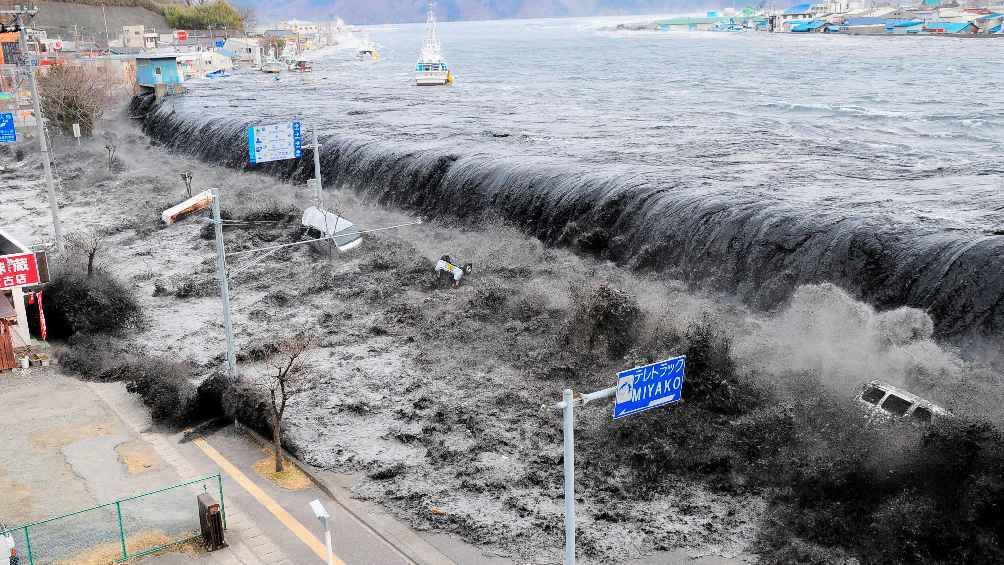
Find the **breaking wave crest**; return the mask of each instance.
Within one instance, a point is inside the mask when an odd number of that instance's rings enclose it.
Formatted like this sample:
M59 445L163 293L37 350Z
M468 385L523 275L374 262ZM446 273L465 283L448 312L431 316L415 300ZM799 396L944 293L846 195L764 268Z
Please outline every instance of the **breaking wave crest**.
M957 341L977 337L999 337L1004 331L1004 237L895 222L885 218L816 209L750 194L719 193L655 173L623 170L591 171L579 164L419 148L337 134L322 136L322 168L326 185L348 188L393 205L427 214L472 218L486 213L500 215L550 244L570 245L635 269L664 272L702 286L733 293L755 307L769 309L786 302L800 285L831 282L881 310L909 306L929 313L937 336ZM133 100L133 115L145 113L144 128L147 134L172 148L236 168L249 168L244 122L213 119L175 111L169 102L155 106L150 96ZM300 182L312 175L312 163L308 159L259 165L255 169Z

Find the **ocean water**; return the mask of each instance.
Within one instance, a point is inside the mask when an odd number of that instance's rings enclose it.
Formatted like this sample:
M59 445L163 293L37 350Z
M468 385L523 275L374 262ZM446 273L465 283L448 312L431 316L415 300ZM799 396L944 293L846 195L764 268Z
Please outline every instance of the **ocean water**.
M187 96L172 98L147 115L146 131L177 148L246 168L243 126L298 118L320 130L324 144L325 182L377 194L382 200L421 210L466 215L492 208L550 242L575 244L576 231L601 230L580 247L637 268L654 268L732 292L765 309L784 301L799 284L831 280L883 309L909 305L929 311L942 335L1002 334L1004 325L1004 95L999 83L1004 41L988 39L602 31L612 21L575 19L448 23L439 26L444 52L457 79L452 88L413 87L413 68L424 32L422 24L368 28L383 57L379 62L355 60L352 49L319 52L313 74L282 73L280 80L254 73L190 83ZM308 164L277 164L264 169L296 179L309 175Z
M444 52L458 80L452 88L412 87L412 67L421 44L423 25L370 28L370 37L380 45L381 62L352 61L351 50L327 52L311 75L284 74L278 83L261 74L195 84L180 107L243 112L251 119L287 119L296 114L328 131L425 147L578 163L591 170L636 170L639 174L667 176L719 193L728 191L790 201L812 207L843 208L958 229L1004 230L1004 92L1000 80L1004 41L992 40L767 34L601 32L604 21L575 19L452 23L439 24Z

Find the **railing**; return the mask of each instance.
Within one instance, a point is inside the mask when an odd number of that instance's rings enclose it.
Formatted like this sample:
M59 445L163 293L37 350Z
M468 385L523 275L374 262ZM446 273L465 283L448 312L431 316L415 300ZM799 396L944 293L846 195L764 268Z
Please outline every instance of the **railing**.
M153 553L174 545L186 542L200 535L200 524L195 494L200 484L203 492L208 492L209 484L215 482L223 523L226 529L226 518L221 475L216 474L57 516L6 529L0 526L0 538L6 538L7 545L12 545L22 557L21 562L30 565L41 565L49 563L72 563L87 557L119 562Z

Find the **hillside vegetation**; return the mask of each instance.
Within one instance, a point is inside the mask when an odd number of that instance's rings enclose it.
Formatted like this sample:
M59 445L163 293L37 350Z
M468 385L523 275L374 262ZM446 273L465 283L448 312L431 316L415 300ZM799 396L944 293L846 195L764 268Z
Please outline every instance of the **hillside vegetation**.
M218 0L214 2L193 6L166 6L162 7L163 14L172 28L179 29L205 29L214 28L243 29L243 17L233 6L224 0Z
M93 7L104 6L110 8L141 8L164 17L171 28L178 29L203 29L216 28L243 29L244 16L235 7L225 0L221 0L193 6L186 6L182 1L168 0L159 1L149 0L52 0L51 4L62 4ZM47 11L52 12L54 7L42 10L42 15Z

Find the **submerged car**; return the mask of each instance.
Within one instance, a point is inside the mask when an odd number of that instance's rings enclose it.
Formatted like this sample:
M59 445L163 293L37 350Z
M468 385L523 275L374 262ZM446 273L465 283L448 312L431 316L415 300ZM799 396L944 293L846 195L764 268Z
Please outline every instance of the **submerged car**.
M884 382L875 380L864 385L857 399L872 412L888 417L906 420L921 424L926 424L931 422L933 418L952 416L949 411L936 404L904 390Z

